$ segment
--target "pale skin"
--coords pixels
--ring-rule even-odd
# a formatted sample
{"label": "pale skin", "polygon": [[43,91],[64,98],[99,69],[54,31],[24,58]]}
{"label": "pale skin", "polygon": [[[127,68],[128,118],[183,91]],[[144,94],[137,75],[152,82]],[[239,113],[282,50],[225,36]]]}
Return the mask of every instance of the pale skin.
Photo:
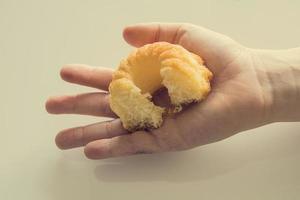
{"label": "pale skin", "polygon": [[114,157],[125,156],[142,153],[154,153],[184,150],[219,141],[243,131],[274,122],[283,121],[300,121],[300,48],[296,48],[284,50],[264,50],[252,49],[245,47],[226,36],[192,24],[148,23],[150,24],[139,24],[126,27],[123,33],[124,39],[131,45],[137,47],[159,41],[165,41],[180,45],[203,58],[208,68],[213,72],[212,91],[204,101],[192,105],[176,115],[166,118],[161,128],[149,131],[139,131],[130,133],[123,128],[121,122],[111,110],[109,106],[107,89],[112,78],[113,69],[101,67],[93,67],[85,65],[65,65],[61,71],[61,78],[68,82],[100,89],[99,92],[82,94],[71,96],[66,95],[49,98],[46,104],[47,112],[54,114],[79,114],[110,117],[114,120],[63,130],[56,137],[56,143],[59,148],[64,149],[83,147],[85,155],[91,159],[100,159]]}

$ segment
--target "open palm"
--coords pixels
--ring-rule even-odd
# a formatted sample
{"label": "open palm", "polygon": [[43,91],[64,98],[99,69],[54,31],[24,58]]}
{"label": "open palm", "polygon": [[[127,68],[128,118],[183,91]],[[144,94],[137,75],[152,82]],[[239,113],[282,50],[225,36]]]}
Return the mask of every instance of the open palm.
{"label": "open palm", "polygon": [[[85,146],[85,153],[88,158],[95,159],[144,153],[152,153],[187,149],[221,140],[241,131],[266,123],[268,119],[268,99],[263,94],[259,75],[262,69],[254,51],[242,46],[231,39],[225,36],[203,28],[189,24],[162,24],[153,23],[136,25],[125,28],[123,35],[126,41],[130,44],[137,47],[159,41],[165,41],[181,45],[190,51],[201,56],[207,66],[214,74],[211,93],[203,102],[191,105],[176,115],[170,116],[165,120],[161,128],[150,131],[141,131],[130,133],[124,130],[119,119],[63,130],[57,135],[56,140],[57,146],[63,149]],[[62,68],[61,73],[62,78],[69,82],[93,87],[103,90],[96,93],[81,94],[73,96],[50,97],[45,106],[49,113],[58,114],[68,113],[77,114],[83,114],[116,118],[115,114],[110,110],[107,89],[112,77],[112,70],[107,68],[93,67],[82,65],[69,65]]]}

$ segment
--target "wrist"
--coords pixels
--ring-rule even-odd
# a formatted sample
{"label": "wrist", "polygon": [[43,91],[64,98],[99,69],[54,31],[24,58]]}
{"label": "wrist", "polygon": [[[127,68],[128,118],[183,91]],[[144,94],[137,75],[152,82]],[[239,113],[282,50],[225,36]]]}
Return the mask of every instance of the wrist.
{"label": "wrist", "polygon": [[263,72],[259,77],[263,92],[267,103],[268,111],[267,116],[268,120],[273,122],[284,121],[300,121],[300,48],[293,48],[295,49],[281,50],[255,50],[256,56],[257,54],[260,61],[258,68],[259,72]]}

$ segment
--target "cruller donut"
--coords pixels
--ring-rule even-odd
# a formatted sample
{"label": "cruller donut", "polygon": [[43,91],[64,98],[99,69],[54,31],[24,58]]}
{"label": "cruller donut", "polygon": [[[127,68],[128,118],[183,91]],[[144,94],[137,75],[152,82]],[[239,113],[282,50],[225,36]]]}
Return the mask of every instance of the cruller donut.
{"label": "cruller donut", "polygon": [[[110,95],[109,100],[111,109],[119,116],[125,129],[130,131],[152,129],[160,127],[163,121],[163,114],[167,110],[164,108],[156,105],[150,100],[154,92],[164,87],[166,88],[172,105],[178,108],[182,105],[203,100],[208,94],[210,90],[210,81],[212,77],[212,73],[205,67],[202,59],[198,56],[188,51],[181,46],[172,44],[165,42],[155,42],[157,43],[148,44],[137,49],[129,55],[127,59],[122,60],[118,69],[114,72],[112,81],[109,86]],[[175,109],[178,111],[181,109]]]}

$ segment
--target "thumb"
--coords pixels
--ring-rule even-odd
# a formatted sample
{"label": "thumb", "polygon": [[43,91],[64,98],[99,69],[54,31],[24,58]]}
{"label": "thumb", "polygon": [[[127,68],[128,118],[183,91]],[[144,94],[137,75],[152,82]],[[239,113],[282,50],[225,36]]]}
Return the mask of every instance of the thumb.
{"label": "thumb", "polygon": [[239,49],[240,45],[230,38],[226,36],[205,28],[203,27],[187,23],[141,23],[135,25],[129,26],[124,29],[123,34],[124,39],[132,46],[139,47],[144,45],[150,43],[161,41],[170,42],[168,43],[178,44],[190,51],[201,56],[206,62],[213,71],[217,71],[221,68],[215,66],[224,65],[232,59],[234,53],[236,52],[235,49]]}
{"label": "thumb", "polygon": [[173,23],[140,23],[142,24],[131,25],[133,26],[128,26],[124,29],[123,34],[124,39],[130,44],[136,47],[139,47],[144,45],[150,43],[161,41],[165,41],[171,43],[178,43],[179,40],[186,30],[186,28],[183,28],[183,24]]}

